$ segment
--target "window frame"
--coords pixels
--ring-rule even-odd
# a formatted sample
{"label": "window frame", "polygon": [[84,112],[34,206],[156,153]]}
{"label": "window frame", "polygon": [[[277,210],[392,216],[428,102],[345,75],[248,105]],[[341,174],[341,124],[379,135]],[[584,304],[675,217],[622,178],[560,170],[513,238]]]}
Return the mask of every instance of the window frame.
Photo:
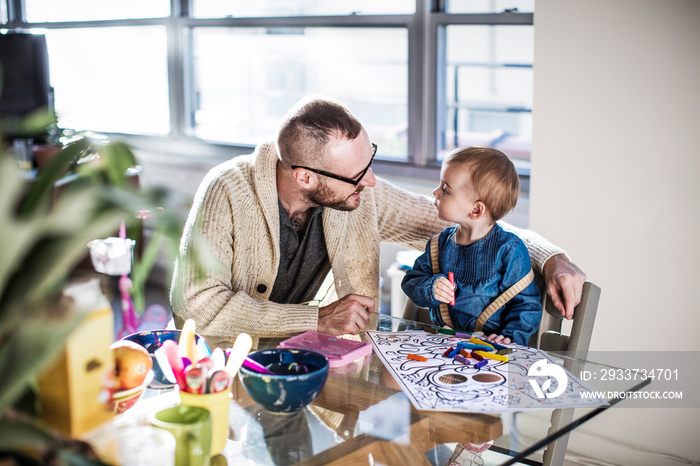
{"label": "window frame", "polygon": [[[236,154],[250,153],[251,145],[216,143],[196,139],[192,125],[194,96],[192,58],[192,32],[194,28],[219,27],[364,27],[405,28],[408,32],[408,156],[407,161],[383,160],[380,151],[372,168],[379,174],[410,178],[436,179],[440,167],[437,158],[439,128],[446,128],[446,27],[450,25],[533,25],[534,14],[509,10],[498,13],[447,13],[447,0],[415,0],[414,14],[285,17],[195,18],[190,16],[191,0],[170,0],[171,12],[169,17],[157,18],[39,23],[28,23],[24,17],[24,0],[2,0],[7,6],[8,21],[0,26],[4,29],[40,29],[164,25],[167,31],[167,54],[169,90],[170,132],[168,136],[152,136],[118,133],[104,133],[110,137],[128,142],[137,150],[173,153],[184,157],[221,160]],[[519,168],[521,174],[529,176],[529,169]]]}

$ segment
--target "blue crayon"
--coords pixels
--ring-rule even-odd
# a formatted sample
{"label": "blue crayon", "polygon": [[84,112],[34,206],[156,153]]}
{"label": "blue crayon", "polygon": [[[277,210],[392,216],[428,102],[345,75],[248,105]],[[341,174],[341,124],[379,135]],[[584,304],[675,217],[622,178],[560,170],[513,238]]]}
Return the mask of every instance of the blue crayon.
{"label": "blue crayon", "polygon": [[487,346],[483,345],[479,345],[471,343],[464,342],[460,342],[457,346],[458,348],[462,348],[470,350],[481,350],[489,352],[491,351],[491,348]]}
{"label": "blue crayon", "polygon": [[459,352],[459,348],[455,348],[455,349],[451,351],[448,355],[448,357],[455,357]]}
{"label": "blue crayon", "polygon": [[492,346],[496,349],[498,350],[507,349],[508,347],[498,344],[497,343],[485,340],[481,340],[488,344]]}
{"label": "blue crayon", "polygon": [[478,362],[473,366],[478,369],[479,369],[484,366],[488,364],[488,360],[484,359]]}

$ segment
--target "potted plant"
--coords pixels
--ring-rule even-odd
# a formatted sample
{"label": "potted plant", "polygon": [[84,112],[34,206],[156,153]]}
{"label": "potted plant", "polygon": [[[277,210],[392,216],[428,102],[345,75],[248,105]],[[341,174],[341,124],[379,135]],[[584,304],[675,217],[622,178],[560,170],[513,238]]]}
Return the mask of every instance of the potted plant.
{"label": "potted plant", "polygon": [[[29,182],[19,174],[19,169],[12,159],[0,153],[0,323],[0,460],[5,456],[41,463],[101,464],[85,443],[59,436],[37,422],[33,393],[38,375],[50,364],[82,317],[73,312],[60,293],[75,267],[86,255],[89,240],[111,236],[125,220],[128,227],[137,221],[135,213],[142,209],[157,211],[165,202],[165,193],[155,190],[137,190],[127,181],[126,170],[137,164],[133,152],[123,143],[98,144],[84,137],[65,146],[54,156],[34,181]],[[145,281],[160,246],[159,238],[169,239],[170,252],[176,251],[182,224],[181,219],[166,210],[156,218],[156,232],[133,269],[135,280]],[[62,187],[60,196],[55,196],[57,182],[71,168],[71,182]],[[49,116],[45,120],[37,119],[32,124],[51,124]]]}

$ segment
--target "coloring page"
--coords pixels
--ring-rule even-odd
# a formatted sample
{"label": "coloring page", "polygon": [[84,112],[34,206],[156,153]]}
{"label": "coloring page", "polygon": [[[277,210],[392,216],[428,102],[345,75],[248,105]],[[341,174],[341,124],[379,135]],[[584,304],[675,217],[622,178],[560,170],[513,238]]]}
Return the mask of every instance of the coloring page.
{"label": "coloring page", "polygon": [[[372,344],[376,354],[406,394],[416,409],[441,411],[493,413],[539,409],[604,406],[608,403],[598,398],[582,382],[540,350],[513,344],[507,346],[515,351],[508,355],[509,362],[488,359],[488,364],[478,369],[474,367],[474,359],[467,365],[444,355],[447,349],[456,347],[459,342],[467,340],[446,334],[433,334],[423,331],[391,332],[367,331],[367,338]],[[409,354],[425,357],[425,361],[407,358]]]}

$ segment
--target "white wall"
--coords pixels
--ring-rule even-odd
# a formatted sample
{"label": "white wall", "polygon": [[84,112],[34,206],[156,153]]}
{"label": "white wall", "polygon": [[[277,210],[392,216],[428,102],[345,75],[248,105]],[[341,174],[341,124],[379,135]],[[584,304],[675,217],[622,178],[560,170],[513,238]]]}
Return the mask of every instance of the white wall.
{"label": "white wall", "polygon": [[[653,350],[700,351],[700,299],[697,295],[700,279],[700,0],[538,0],[535,17],[534,118],[530,216],[530,227],[566,249],[593,281],[603,288],[591,346],[593,351]],[[700,462],[697,438],[700,427],[700,409],[676,410],[614,408],[583,426],[570,442],[570,451],[607,460],[617,464],[677,464],[670,458],[619,451],[627,446],[637,450],[651,450]],[[595,435],[610,437],[612,441],[597,441]],[[663,344],[653,344],[655,334]]]}

